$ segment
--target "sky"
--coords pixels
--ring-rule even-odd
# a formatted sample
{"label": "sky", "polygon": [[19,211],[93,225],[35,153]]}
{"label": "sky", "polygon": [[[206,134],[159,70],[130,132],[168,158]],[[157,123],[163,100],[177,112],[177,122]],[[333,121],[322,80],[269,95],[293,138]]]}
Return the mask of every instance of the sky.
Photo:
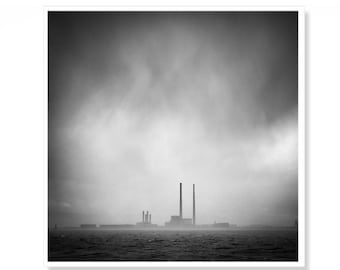
{"label": "sky", "polygon": [[273,225],[293,225],[298,215],[298,66],[297,13],[291,12],[183,12],[179,13],[123,12],[90,13],[50,12],[48,26],[48,195],[49,225],[76,226],[83,223],[108,224],[133,224],[141,221],[143,210],[151,212],[153,224],[163,225],[171,215],[179,215],[179,183],[183,182],[183,216],[192,218],[192,183],[196,190],[196,224],[226,222],[242,225],[258,224]]}

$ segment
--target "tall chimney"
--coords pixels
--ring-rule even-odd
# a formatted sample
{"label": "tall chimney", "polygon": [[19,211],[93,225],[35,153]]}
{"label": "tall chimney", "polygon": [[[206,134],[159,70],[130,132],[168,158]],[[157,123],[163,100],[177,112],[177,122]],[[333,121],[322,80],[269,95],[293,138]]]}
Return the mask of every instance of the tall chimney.
{"label": "tall chimney", "polygon": [[180,218],[182,218],[182,183],[180,183]]}
{"label": "tall chimney", "polygon": [[145,215],[143,210],[142,215],[142,223],[146,222],[145,221]]}
{"label": "tall chimney", "polygon": [[195,201],[195,184],[193,184],[193,224],[195,227],[196,223],[196,216]]}
{"label": "tall chimney", "polygon": [[149,222],[151,225],[151,214],[150,212],[149,218]]}
{"label": "tall chimney", "polygon": [[147,210],[146,219],[146,223],[148,223],[149,213]]}

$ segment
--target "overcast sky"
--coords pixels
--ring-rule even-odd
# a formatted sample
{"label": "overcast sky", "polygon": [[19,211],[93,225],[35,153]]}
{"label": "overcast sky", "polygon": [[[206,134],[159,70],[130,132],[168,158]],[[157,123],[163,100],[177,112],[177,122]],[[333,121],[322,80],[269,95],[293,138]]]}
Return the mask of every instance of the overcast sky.
{"label": "overcast sky", "polygon": [[298,108],[297,13],[281,13],[49,13],[49,83],[48,110],[49,132],[48,155],[49,217],[50,225],[78,225],[82,223],[112,224],[140,222],[142,209],[151,211],[153,222],[161,225],[179,212],[179,182],[183,182],[183,215],[192,218],[192,184],[196,183],[196,224],[227,222],[243,225],[251,224],[292,225],[297,216],[298,193],[297,130]]}

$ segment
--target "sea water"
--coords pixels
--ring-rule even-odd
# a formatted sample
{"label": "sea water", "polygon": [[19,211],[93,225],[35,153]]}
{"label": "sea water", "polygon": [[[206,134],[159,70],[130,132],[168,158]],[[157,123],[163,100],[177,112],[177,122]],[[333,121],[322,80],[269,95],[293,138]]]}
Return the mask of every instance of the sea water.
{"label": "sea water", "polygon": [[48,253],[49,261],[297,261],[298,255],[297,230],[194,230],[188,231],[162,230],[65,230],[49,230],[48,249]]}

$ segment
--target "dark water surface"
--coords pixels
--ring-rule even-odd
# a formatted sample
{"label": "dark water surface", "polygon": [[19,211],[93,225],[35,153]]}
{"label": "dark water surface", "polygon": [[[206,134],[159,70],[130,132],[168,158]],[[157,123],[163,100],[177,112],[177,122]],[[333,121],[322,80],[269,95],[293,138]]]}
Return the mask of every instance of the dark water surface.
{"label": "dark water surface", "polygon": [[51,230],[49,233],[49,261],[297,261],[297,230],[231,230],[211,231],[207,230],[183,231],[166,231],[156,230],[152,231],[134,230]]}

